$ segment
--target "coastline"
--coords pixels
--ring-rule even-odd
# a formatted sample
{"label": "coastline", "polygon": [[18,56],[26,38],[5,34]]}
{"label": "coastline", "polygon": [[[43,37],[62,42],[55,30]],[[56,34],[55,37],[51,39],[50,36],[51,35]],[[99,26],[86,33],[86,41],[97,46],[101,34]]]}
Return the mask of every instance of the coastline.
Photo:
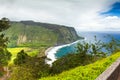
{"label": "coastline", "polygon": [[55,47],[50,47],[45,50],[45,55],[47,56],[49,51]]}
{"label": "coastline", "polygon": [[[52,66],[52,63],[56,60],[58,59],[55,57],[55,55],[59,49],[64,47],[69,46],[73,44],[77,43],[81,40],[77,40],[77,41],[67,44],[58,46],[50,47],[45,51],[45,55],[46,55],[48,59],[45,60],[46,63]],[[52,60],[47,60],[50,59]]]}

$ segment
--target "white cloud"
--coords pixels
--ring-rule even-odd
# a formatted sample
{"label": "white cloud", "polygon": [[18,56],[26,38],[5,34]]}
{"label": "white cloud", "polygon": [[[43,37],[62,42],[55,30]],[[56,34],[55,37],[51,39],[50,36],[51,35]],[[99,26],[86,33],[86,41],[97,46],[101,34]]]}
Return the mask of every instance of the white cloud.
{"label": "white cloud", "polygon": [[120,28],[120,18],[116,16],[109,16],[105,18],[102,20],[102,23],[104,23],[105,28],[109,30],[118,30],[119,32]]}
{"label": "white cloud", "polygon": [[71,26],[75,27],[77,30],[114,30],[119,29],[120,22],[120,18],[114,16],[110,16],[106,17],[99,15],[100,12],[106,11],[110,9],[110,7],[108,7],[116,1],[120,1],[118,0],[0,0],[0,17],[4,17],[4,16],[9,18],[12,20],[32,20],[42,22],[46,22],[60,24]]}

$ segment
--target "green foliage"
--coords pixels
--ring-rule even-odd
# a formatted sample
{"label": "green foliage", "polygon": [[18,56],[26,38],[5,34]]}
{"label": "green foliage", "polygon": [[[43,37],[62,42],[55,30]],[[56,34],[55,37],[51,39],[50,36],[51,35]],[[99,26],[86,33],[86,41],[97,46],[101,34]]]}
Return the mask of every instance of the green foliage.
{"label": "green foliage", "polygon": [[[35,80],[41,77],[44,77],[49,75],[49,71],[50,69],[48,65],[46,64],[45,63],[45,58],[47,57],[39,57],[41,58],[35,57],[31,57],[27,55],[27,52],[26,54],[23,50],[20,52],[18,52],[17,56],[14,60],[14,62],[16,66],[14,68],[13,66],[12,72],[13,70],[10,80],[16,80],[17,78],[18,77],[19,79],[20,80]],[[22,73],[22,68],[24,70]],[[21,75],[21,76],[17,77],[19,76],[17,75]],[[24,77],[21,77],[22,75]],[[29,77],[30,75],[30,79]]]}
{"label": "green foliage", "polygon": [[76,49],[77,47],[77,52],[76,52],[78,55],[79,56],[78,59],[80,59],[80,63],[83,65],[87,64],[86,63],[86,61],[90,61],[88,59],[90,56],[89,57],[88,52],[90,48],[90,44],[86,43],[88,42],[83,42],[83,45],[82,43],[78,43]]}
{"label": "green foliage", "polygon": [[102,52],[103,47],[104,43],[99,40],[98,42],[96,36],[95,37],[95,42],[91,44],[91,54],[95,56],[96,56],[100,55],[98,54]]}
{"label": "green foliage", "polygon": [[30,61],[26,61],[28,62],[23,66],[27,66],[25,67],[28,68],[34,71],[32,72],[34,77],[34,78],[38,78],[45,77],[49,75],[49,72],[50,68],[48,64],[45,64],[45,58],[47,57],[43,57],[37,58],[38,57],[33,57],[28,60]]}
{"label": "green foliage", "polygon": [[22,50],[23,50],[31,57],[35,57],[36,56],[40,57],[46,55],[44,53],[46,49],[45,47],[36,48],[22,47],[18,47],[14,48],[7,48],[10,53],[11,51],[12,57],[11,55],[11,60],[9,61],[9,65],[13,65],[15,63],[13,62],[16,57],[18,52]]}
{"label": "green foliage", "polygon": [[14,59],[14,64],[16,65],[20,65],[26,62],[26,60],[28,57],[27,53],[24,52],[24,50],[21,50],[17,55],[16,59]]}
{"label": "green foliage", "polygon": [[6,35],[2,34],[0,36],[0,66],[4,66],[7,65],[9,60],[10,60],[11,54],[7,49],[8,38],[4,36]]}
{"label": "green foliage", "polygon": [[6,38],[4,34],[1,34],[0,37],[0,49],[2,49],[7,48],[8,38],[7,36]]}
{"label": "green foliage", "polygon": [[[9,51],[7,49],[8,38],[4,36],[6,35],[2,34],[0,36],[0,66],[4,66],[8,64],[8,60],[10,60],[11,55]],[[6,18],[2,18],[0,21],[0,32],[5,30],[9,28],[10,27],[9,20]]]}
{"label": "green foliage", "polygon": [[108,43],[104,44],[105,49],[110,53],[112,53],[120,51],[120,40],[114,39],[116,38],[109,36],[111,37],[111,41]]}
{"label": "green foliage", "polygon": [[11,57],[11,53],[6,50],[0,50],[0,66],[4,66],[8,65],[8,61],[9,61]]}
{"label": "green foliage", "polygon": [[80,66],[75,68],[68,71],[66,71],[60,74],[54,76],[38,79],[41,80],[94,80],[108,67],[117,59],[120,57],[120,52],[117,53],[112,55],[106,58],[96,61],[95,63],[84,66]]}
{"label": "green foliage", "polygon": [[53,62],[53,64],[51,68],[51,74],[57,74],[62,72],[66,70],[68,70],[72,68],[74,68],[78,66],[81,66],[86,65],[95,61],[104,57],[106,57],[104,52],[101,51],[102,47],[103,44],[99,41],[95,40],[95,41],[96,42],[91,44],[86,42],[78,43],[76,47],[77,49],[77,51],[75,53],[69,54],[56,60],[57,61]]}
{"label": "green foliage", "polygon": [[[79,54],[69,54],[59,59],[54,62],[51,68],[51,74],[57,74],[62,72],[66,70],[68,70],[72,68],[74,68],[81,65],[85,65],[91,63],[92,62],[91,59],[91,55],[86,55],[84,58],[83,55]],[[84,63],[83,64],[83,62],[84,62]]]}
{"label": "green foliage", "polygon": [[3,33],[1,36],[0,34],[0,66],[4,66],[7,65],[9,60],[10,60],[11,54],[7,49],[8,38],[4,38],[4,37]]}
{"label": "green foliage", "polygon": [[87,54],[90,47],[91,46],[87,43],[85,42],[84,41],[82,45],[82,43],[78,43],[76,49],[77,47],[77,53],[84,55],[83,56]]}
{"label": "green foliage", "polygon": [[98,60],[100,58],[106,57],[107,54],[104,50],[103,52],[104,46],[106,43],[101,42],[101,40],[97,40],[96,35],[95,38],[94,43],[90,44],[90,49],[89,49],[94,61]]}
{"label": "green foliage", "polygon": [[10,26],[9,19],[7,18],[2,18],[0,21],[0,32],[1,32],[9,28]]}
{"label": "green foliage", "polygon": [[[9,38],[4,36],[6,35],[2,34],[0,36],[0,76],[3,76],[4,75],[3,70],[4,72],[3,67],[8,65],[8,61],[9,61],[11,57],[11,53],[7,50],[8,39]],[[9,20],[6,18],[2,18],[0,21],[0,32],[1,32],[9,28],[10,26]],[[2,70],[1,71],[1,69],[2,69]]]}
{"label": "green foliage", "polygon": [[14,67],[13,71],[9,80],[38,80],[33,77],[33,75],[32,70],[28,68],[20,67],[16,66],[18,67]]}
{"label": "green foliage", "polygon": [[2,77],[3,76],[3,72],[0,71],[0,77]]}

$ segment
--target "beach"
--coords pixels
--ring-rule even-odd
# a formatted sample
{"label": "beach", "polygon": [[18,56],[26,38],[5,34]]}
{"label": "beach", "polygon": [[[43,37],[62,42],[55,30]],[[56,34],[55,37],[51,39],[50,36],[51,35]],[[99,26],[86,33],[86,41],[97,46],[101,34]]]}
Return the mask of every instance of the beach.
{"label": "beach", "polygon": [[[64,47],[69,46],[73,44],[77,43],[81,40],[78,40],[69,44],[62,45],[48,48],[45,52],[45,56],[46,55],[48,59],[45,60],[46,63],[50,65],[52,65],[53,62],[57,59],[55,55],[59,49]],[[47,60],[50,59],[52,60]]]}

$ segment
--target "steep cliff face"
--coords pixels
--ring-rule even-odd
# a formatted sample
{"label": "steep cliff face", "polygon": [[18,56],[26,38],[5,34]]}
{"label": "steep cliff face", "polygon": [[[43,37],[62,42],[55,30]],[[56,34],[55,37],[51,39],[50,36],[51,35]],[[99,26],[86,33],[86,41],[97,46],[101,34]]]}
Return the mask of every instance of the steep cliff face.
{"label": "steep cliff face", "polygon": [[4,32],[10,39],[9,47],[10,45],[10,47],[19,46],[38,46],[36,47],[43,46],[48,46],[59,45],[73,42],[74,41],[75,41],[80,38],[77,34],[74,28],[70,27],[68,27],[61,25],[52,24],[42,23],[30,21],[22,21],[20,22],[11,22],[11,28],[10,28]]}

